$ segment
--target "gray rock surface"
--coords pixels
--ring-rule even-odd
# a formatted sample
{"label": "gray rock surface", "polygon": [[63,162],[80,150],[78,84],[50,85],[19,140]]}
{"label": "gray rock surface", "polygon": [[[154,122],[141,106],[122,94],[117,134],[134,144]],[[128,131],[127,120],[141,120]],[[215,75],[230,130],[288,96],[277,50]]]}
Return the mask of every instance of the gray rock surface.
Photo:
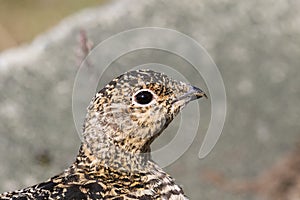
{"label": "gray rock surface", "polygon": [[[210,117],[210,105],[208,100],[200,103],[202,120],[198,135],[193,144],[182,157],[166,169],[184,188],[190,199],[228,199],[232,200],[247,199],[260,199],[254,193],[238,194],[224,190],[209,182],[202,176],[207,169],[222,172],[230,180],[253,179],[271,166],[279,158],[291,149],[299,138],[300,98],[300,72],[299,68],[300,42],[300,2],[296,0],[262,1],[205,0],[201,1],[175,0],[125,0],[110,2],[101,7],[88,9],[66,19],[47,33],[43,34],[30,44],[0,53],[0,181],[0,193],[9,190],[13,190],[42,181],[61,171],[73,161],[80,143],[73,121],[72,110],[72,89],[78,67],[79,56],[78,55],[80,30],[85,30],[89,39],[96,44],[115,34],[132,28],[152,26],[175,29],[192,37],[204,46],[219,68],[225,84],[227,95],[227,113],[226,122],[221,138],[210,155],[203,160],[199,160],[197,155]],[[118,71],[113,69],[106,74],[104,82],[110,80]],[[131,57],[122,63],[122,58],[114,64],[120,66],[133,62]],[[170,135],[165,134],[156,145],[170,140]],[[177,127],[175,122],[167,131],[171,133]],[[145,52],[145,55],[161,56],[151,52]]]}

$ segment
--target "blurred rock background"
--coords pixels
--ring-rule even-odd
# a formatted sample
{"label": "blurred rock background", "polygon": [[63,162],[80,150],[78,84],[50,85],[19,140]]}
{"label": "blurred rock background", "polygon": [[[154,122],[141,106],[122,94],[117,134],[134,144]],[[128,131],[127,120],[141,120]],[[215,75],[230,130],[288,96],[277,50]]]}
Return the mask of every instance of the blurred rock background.
{"label": "blurred rock background", "polygon": [[[71,106],[73,85],[79,62],[84,54],[80,41],[83,32],[94,45],[115,34],[132,28],[154,26],[175,29],[192,37],[205,47],[219,68],[225,84],[227,95],[227,113],[226,122],[221,138],[210,155],[203,160],[199,160],[197,155],[210,117],[210,101],[201,101],[201,125],[197,138],[187,152],[177,161],[165,169],[183,186],[186,193],[191,199],[222,199],[226,200],[261,199],[265,197],[254,190],[239,192],[234,188],[223,187],[224,184],[233,182],[247,184],[248,181],[257,180],[290,152],[299,139],[300,95],[300,72],[299,68],[300,42],[300,2],[296,0],[285,1],[257,0],[253,1],[213,0],[194,1],[182,0],[154,0],[90,1],[86,4],[81,1],[65,1],[65,3],[45,0],[41,1],[18,1],[14,6],[8,1],[0,1],[0,42],[2,51],[0,57],[0,193],[9,190],[13,190],[42,181],[60,172],[72,162],[77,152],[80,142],[74,126]],[[263,187],[280,180],[276,175],[259,187]],[[106,81],[112,78],[109,74],[114,74],[119,70],[111,71],[105,76]],[[171,133],[177,127],[175,122],[167,131]],[[161,139],[168,142],[170,136],[166,133]],[[66,18],[58,23],[62,16]],[[72,16],[65,16],[76,11]],[[21,45],[12,49],[6,48]],[[152,55],[148,52],[143,55]],[[282,184],[288,187],[289,183]]]}

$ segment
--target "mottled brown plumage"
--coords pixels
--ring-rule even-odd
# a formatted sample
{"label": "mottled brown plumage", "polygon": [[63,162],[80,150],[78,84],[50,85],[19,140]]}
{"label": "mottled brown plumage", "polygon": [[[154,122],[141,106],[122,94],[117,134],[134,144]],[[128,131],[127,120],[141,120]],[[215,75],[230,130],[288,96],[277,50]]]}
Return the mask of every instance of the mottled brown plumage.
{"label": "mottled brown plumage", "polygon": [[159,136],[162,132],[179,112],[188,102],[206,96],[201,90],[186,83],[173,80],[163,74],[148,70],[138,70],[126,73],[116,78],[96,94],[89,106],[83,130],[83,141],[78,155],[75,162],[61,174],[52,178],[47,181],[25,189],[0,195],[0,199],[117,199],[186,199],[181,188],[175,183],[173,179],[150,159],[150,145],[155,138]]}

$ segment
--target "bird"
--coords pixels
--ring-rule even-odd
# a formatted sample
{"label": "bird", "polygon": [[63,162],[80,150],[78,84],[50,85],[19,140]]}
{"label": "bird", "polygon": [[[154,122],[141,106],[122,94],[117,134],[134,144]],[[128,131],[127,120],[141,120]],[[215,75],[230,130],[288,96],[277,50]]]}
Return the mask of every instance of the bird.
{"label": "bird", "polygon": [[79,151],[73,164],[61,173],[41,183],[19,190],[0,194],[0,200],[13,199],[19,200],[65,199],[75,200],[84,199],[99,199],[123,200],[131,199],[150,200],[154,199],[167,200],[184,200],[188,199],[181,188],[170,175],[163,171],[151,158],[151,144],[167,127],[178,113],[191,101],[207,96],[202,90],[188,83],[175,80],[164,74],[147,69],[142,69],[126,72],[112,80],[93,97],[88,107],[82,130],[82,140]]}

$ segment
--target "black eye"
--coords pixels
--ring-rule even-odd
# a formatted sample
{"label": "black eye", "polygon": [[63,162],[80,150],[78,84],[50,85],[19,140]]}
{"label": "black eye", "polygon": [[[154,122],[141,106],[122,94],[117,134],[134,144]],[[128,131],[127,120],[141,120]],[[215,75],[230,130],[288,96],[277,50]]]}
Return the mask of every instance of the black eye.
{"label": "black eye", "polygon": [[142,91],[141,91],[136,94],[135,95],[134,97],[136,102],[139,104],[146,105],[144,104],[149,104],[153,99],[153,95],[150,91],[144,90]]}

